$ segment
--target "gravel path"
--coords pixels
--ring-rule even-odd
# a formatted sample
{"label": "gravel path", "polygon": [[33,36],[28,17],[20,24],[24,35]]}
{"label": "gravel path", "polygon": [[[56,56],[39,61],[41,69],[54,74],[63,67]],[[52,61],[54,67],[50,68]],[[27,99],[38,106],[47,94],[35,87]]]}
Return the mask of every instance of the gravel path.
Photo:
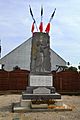
{"label": "gravel path", "polygon": [[21,95],[11,94],[13,95],[1,95],[0,98],[0,120],[80,120],[80,96],[62,96],[62,99],[65,104],[72,106],[73,110],[72,111],[58,112],[40,112],[24,113],[11,113],[11,104],[14,102],[19,102],[21,97]]}

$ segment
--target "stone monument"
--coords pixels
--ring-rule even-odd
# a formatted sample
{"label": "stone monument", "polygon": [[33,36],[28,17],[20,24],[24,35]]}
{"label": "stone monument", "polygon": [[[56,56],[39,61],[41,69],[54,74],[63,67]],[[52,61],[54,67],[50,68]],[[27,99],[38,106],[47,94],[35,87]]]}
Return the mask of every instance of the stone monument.
{"label": "stone monument", "polygon": [[[61,95],[57,93],[54,87],[53,86],[53,75],[51,73],[51,63],[50,46],[50,38],[49,33],[50,23],[55,13],[56,7],[55,9],[51,16],[50,20],[46,28],[46,33],[43,32],[42,24],[43,8],[41,8],[41,26],[39,27],[40,31],[40,32],[33,32],[34,28],[34,24],[35,24],[37,28],[36,21],[35,21],[30,5],[30,11],[32,18],[34,22],[33,23],[32,31],[33,35],[32,37],[31,52],[31,56],[30,69],[30,73],[28,83],[28,87],[27,85],[26,89],[27,90],[22,93],[22,97],[19,105],[14,107],[13,108],[14,111],[35,111],[36,107],[37,109],[37,111],[42,109],[45,110],[49,110],[53,108],[59,108],[63,109],[68,107],[63,106],[63,104],[61,100]],[[38,29],[36,30],[38,31]]]}
{"label": "stone monument", "polygon": [[32,41],[31,54],[30,72],[29,80],[27,88],[25,92],[23,92],[22,97],[22,99],[33,100],[41,100],[56,99],[60,99],[61,97],[61,95],[57,93],[56,92],[54,87],[53,86],[53,77],[51,73],[51,62],[50,47],[50,38],[48,34],[49,33],[38,32],[34,32],[36,33],[33,33]]}
{"label": "stone monument", "polygon": [[50,38],[48,34],[46,33],[39,32],[35,32],[33,35],[32,40],[31,55],[30,72],[28,85],[25,92],[22,93],[22,97],[21,98],[20,103],[14,106],[12,106],[12,111],[15,112],[24,112],[29,111],[27,112],[38,111],[45,111],[60,110],[71,110],[73,109],[64,104],[63,103],[61,99],[61,95],[56,92],[54,87],[53,86],[53,77],[51,73],[51,64],[50,47]]}

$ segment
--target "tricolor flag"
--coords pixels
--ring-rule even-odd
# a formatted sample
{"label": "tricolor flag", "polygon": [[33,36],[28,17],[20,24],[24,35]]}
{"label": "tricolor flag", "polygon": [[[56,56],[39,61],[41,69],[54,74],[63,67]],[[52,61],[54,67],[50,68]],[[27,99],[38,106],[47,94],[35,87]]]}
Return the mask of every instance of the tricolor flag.
{"label": "tricolor flag", "polygon": [[31,8],[29,4],[30,12],[31,15],[33,20],[34,20],[33,14]]}
{"label": "tricolor flag", "polygon": [[47,25],[46,29],[45,30],[46,33],[49,33],[50,29],[50,21]]}
{"label": "tricolor flag", "polygon": [[41,22],[39,28],[40,32],[43,32],[43,24],[42,20],[43,16],[43,7],[41,5]]}
{"label": "tricolor flag", "polygon": [[30,10],[30,14],[31,14],[33,20],[32,29],[31,30],[33,34],[34,28],[34,23],[38,32],[38,30],[37,25],[32,12],[30,5],[29,6]]}
{"label": "tricolor flag", "polygon": [[45,30],[46,33],[49,33],[50,29],[50,23],[53,18],[54,14],[55,14],[56,8],[55,8],[53,13],[52,14],[48,24],[47,25],[46,29]]}
{"label": "tricolor flag", "polygon": [[39,28],[40,32],[43,32],[43,22],[41,22]]}
{"label": "tricolor flag", "polygon": [[56,8],[55,8],[53,13],[52,14],[50,19],[49,22],[51,22],[51,20],[52,20],[56,10]]}
{"label": "tricolor flag", "polygon": [[33,21],[31,32],[33,33],[34,31],[34,23]]}

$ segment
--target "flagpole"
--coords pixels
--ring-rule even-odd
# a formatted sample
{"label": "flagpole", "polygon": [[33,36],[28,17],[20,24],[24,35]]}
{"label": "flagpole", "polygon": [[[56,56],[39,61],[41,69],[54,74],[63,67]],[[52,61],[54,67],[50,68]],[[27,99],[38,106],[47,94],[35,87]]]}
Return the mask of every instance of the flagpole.
{"label": "flagpole", "polygon": [[36,23],[35,21],[36,30],[38,31],[38,28]]}
{"label": "flagpole", "polygon": [[41,21],[42,23],[43,15],[43,6],[41,6]]}
{"label": "flagpole", "polygon": [[51,16],[49,21],[45,30],[46,33],[49,33],[50,29],[50,23],[53,18],[53,17],[55,13],[56,9],[55,7],[54,11]]}
{"label": "flagpole", "polygon": [[29,4],[30,12],[30,13],[34,22],[37,32],[38,30],[38,26],[37,28],[36,20],[34,18],[31,7]]}
{"label": "flagpole", "polygon": [[49,22],[50,23],[53,18],[54,14],[55,14],[56,8],[55,8],[53,13],[52,14],[50,19]]}
{"label": "flagpole", "polygon": [[39,28],[40,32],[43,32],[43,21],[42,23],[43,15],[43,7],[41,5],[41,20]]}

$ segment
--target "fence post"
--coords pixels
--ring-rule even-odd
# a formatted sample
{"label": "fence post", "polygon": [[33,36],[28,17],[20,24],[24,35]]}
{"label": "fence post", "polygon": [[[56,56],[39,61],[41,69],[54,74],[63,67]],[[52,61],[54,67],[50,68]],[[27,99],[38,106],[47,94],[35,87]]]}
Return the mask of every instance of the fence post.
{"label": "fence post", "polygon": [[62,86],[63,88],[62,83],[62,78],[60,78],[60,92],[62,92]]}

